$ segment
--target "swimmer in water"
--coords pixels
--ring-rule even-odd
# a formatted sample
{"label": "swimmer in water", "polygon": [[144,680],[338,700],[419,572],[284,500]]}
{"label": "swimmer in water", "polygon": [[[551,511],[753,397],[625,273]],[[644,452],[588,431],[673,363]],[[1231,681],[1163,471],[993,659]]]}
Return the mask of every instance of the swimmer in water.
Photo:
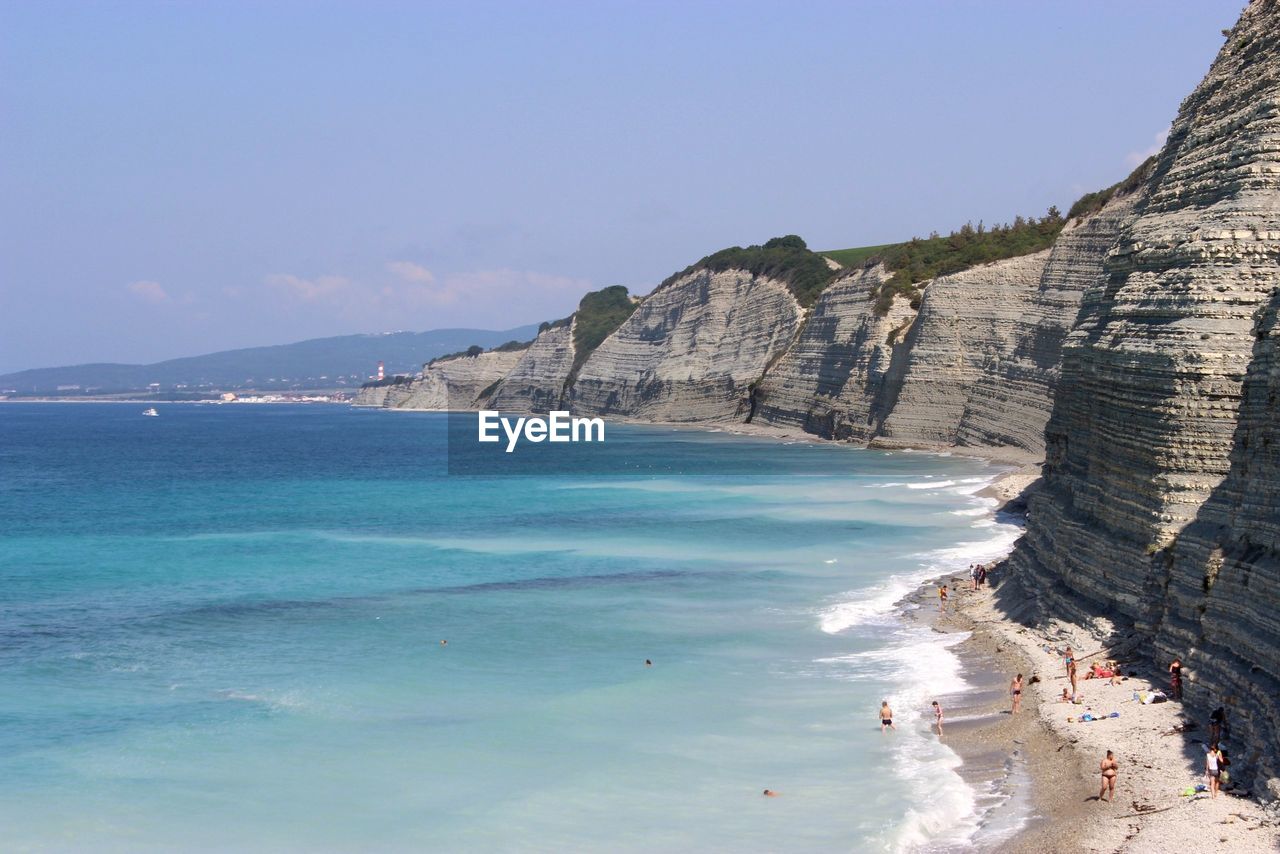
{"label": "swimmer in water", "polygon": [[763,790],[763,796],[768,797],[777,797],[778,793],[767,788]]}
{"label": "swimmer in water", "polygon": [[882,730],[882,734],[887,728],[897,730],[892,721],[893,713],[886,699],[880,708],[880,715]]}

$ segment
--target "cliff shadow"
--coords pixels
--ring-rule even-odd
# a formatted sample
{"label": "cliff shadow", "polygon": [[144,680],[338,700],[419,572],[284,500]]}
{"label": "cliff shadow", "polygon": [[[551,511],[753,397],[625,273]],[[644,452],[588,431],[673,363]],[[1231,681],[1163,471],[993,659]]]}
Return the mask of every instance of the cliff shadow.
{"label": "cliff shadow", "polygon": [[[1238,728],[1232,743],[1243,747],[1243,755],[1235,759],[1238,777],[1259,786],[1270,784],[1280,793],[1280,627],[1275,617],[1280,601],[1280,357],[1275,339],[1280,323],[1280,292],[1278,288],[1259,312],[1254,331],[1256,340],[1242,388],[1239,416],[1233,438],[1228,474],[1210,495],[1167,553],[1168,575],[1165,615],[1153,645],[1167,659],[1180,655],[1190,672],[1184,696],[1203,722],[1212,708],[1225,707]],[[1188,739],[1188,756],[1202,755],[1203,746]]]}

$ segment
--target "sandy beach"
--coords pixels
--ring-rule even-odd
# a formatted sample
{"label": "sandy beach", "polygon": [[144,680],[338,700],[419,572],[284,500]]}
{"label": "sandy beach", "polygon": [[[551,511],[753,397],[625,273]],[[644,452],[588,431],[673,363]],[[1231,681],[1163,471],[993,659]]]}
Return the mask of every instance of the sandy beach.
{"label": "sandy beach", "polygon": [[[1104,679],[1083,679],[1090,663],[1112,657],[1084,628],[1055,620],[1033,626],[1020,622],[1017,580],[1003,577],[998,566],[985,586],[974,592],[966,575],[945,576],[950,592],[948,613],[937,613],[936,580],[911,597],[922,605],[913,613],[939,630],[971,632],[960,648],[966,678],[976,689],[951,701],[960,705],[947,711],[961,722],[946,727],[945,741],[964,758],[965,777],[981,793],[990,792],[983,830],[974,841],[982,849],[1021,852],[1116,852],[1195,851],[1274,852],[1280,849],[1280,811],[1238,791],[1183,796],[1184,790],[1207,782],[1203,772],[1208,719],[1175,701],[1143,705],[1133,695],[1154,688],[1168,689],[1167,676],[1145,661],[1118,659],[1123,680],[1114,686]],[[1023,468],[994,483],[988,493],[1018,510],[1017,494],[1037,477],[1033,468]],[[1059,651],[1070,644],[1082,661],[1079,672],[1079,704],[1061,702],[1062,689],[1069,685]],[[1120,761],[1114,802],[1098,802],[1099,764],[1108,749]],[[1016,672],[1027,677],[1021,714],[1010,715],[1008,685]],[[1029,812],[1025,826],[1007,827],[1012,818],[1001,813]],[[1235,757],[1229,737],[1222,745]],[[1100,720],[1079,722],[1086,713]]]}

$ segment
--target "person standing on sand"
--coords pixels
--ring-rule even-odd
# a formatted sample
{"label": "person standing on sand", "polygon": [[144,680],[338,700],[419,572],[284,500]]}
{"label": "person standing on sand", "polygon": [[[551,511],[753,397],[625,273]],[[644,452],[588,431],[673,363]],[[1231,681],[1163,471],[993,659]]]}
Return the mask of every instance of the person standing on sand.
{"label": "person standing on sand", "polygon": [[1226,722],[1226,711],[1224,706],[1220,706],[1210,714],[1210,742],[1215,745],[1225,737],[1224,733]]}
{"label": "person standing on sand", "polygon": [[978,588],[978,568],[976,564],[972,564],[969,568],[971,579],[971,589],[976,592]]}
{"label": "person standing on sand", "polygon": [[887,729],[885,728],[897,730],[892,721],[893,715],[892,710],[887,701],[883,700],[880,709],[880,714],[882,733]]}
{"label": "person standing on sand", "polygon": [[944,584],[939,587],[939,608],[940,612],[945,612],[948,595],[946,584]]}
{"label": "person standing on sand", "polygon": [[1171,695],[1172,699],[1182,701],[1182,675],[1181,677],[1182,664],[1179,657],[1175,657],[1168,669],[1170,676]]}
{"label": "person standing on sand", "polygon": [[1011,682],[1010,687],[1010,691],[1012,702],[1011,714],[1018,714],[1021,704],[1021,698],[1023,687],[1023,674],[1019,673],[1015,677]]}
{"label": "person standing on sand", "polygon": [[935,716],[935,725],[940,738],[943,734],[943,710],[939,703],[935,699],[932,703]]}
{"label": "person standing on sand", "polygon": [[[1105,757],[1100,764],[1100,770],[1102,778],[1101,787],[1098,799],[1100,801],[1106,800],[1110,802],[1114,801],[1115,780],[1118,774],[1118,763],[1112,751],[1108,750]],[[1110,797],[1104,799],[1103,795],[1109,792]]]}
{"label": "person standing on sand", "polygon": [[1222,754],[1217,743],[1213,742],[1210,746],[1206,756],[1205,772],[1207,777],[1211,798],[1216,798],[1219,790]]}
{"label": "person standing on sand", "polygon": [[1072,647],[1068,646],[1065,651],[1064,656],[1064,661],[1067,675],[1070,681],[1072,698],[1075,699],[1077,692],[1077,665]]}

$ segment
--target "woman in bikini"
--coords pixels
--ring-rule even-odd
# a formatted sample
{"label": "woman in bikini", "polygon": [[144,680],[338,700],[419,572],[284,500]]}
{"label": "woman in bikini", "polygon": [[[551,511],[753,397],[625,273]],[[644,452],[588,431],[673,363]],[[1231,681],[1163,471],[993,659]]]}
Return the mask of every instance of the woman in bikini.
{"label": "woman in bikini", "polygon": [[[1118,774],[1118,763],[1112,751],[1108,750],[1105,757],[1100,764],[1100,768],[1102,779],[1100,792],[1098,797],[1099,801],[1105,800],[1114,801],[1115,780]],[[1110,797],[1104,799],[1103,795],[1109,792]]]}
{"label": "woman in bikini", "polygon": [[1023,674],[1019,673],[1011,682],[1010,687],[1010,692],[1012,700],[1012,706],[1011,713],[1016,714],[1020,711],[1021,698],[1023,687]]}
{"label": "woman in bikini", "polygon": [[1180,702],[1182,698],[1182,664],[1179,657],[1175,657],[1168,669],[1170,676],[1171,698]]}
{"label": "woman in bikini", "polygon": [[1077,692],[1077,665],[1072,647],[1068,646],[1064,654],[1064,661],[1067,675],[1070,681],[1073,700]]}
{"label": "woman in bikini", "polygon": [[887,728],[896,730],[892,720],[893,714],[887,700],[883,700],[880,709],[880,715],[882,730],[882,734]]}

